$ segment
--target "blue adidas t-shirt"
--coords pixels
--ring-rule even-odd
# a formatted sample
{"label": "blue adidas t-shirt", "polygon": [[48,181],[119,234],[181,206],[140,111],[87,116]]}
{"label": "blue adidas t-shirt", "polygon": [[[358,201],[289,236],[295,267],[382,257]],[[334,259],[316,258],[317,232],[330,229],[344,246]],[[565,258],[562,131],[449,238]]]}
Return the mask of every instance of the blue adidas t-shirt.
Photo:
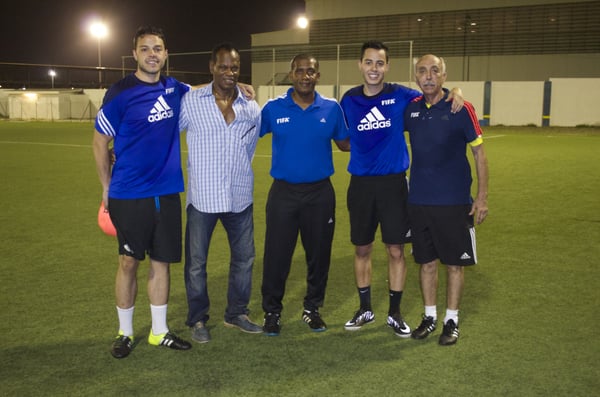
{"label": "blue adidas t-shirt", "polygon": [[164,76],[156,83],[145,83],[132,74],[114,84],[107,92],[95,121],[95,129],[103,134],[113,136],[116,161],[113,167],[108,197],[119,199],[131,199],[151,197],[182,192],[184,187],[181,165],[180,133],[178,124],[181,98],[191,88],[187,85],[179,82],[173,78]]}
{"label": "blue adidas t-shirt", "polygon": [[409,158],[404,133],[403,117],[406,106],[415,98],[419,96],[421,92],[393,83],[385,83],[382,91],[378,94],[370,97],[363,94],[363,85],[352,88],[345,93],[340,103],[349,128],[351,149],[348,171],[353,175],[362,176],[375,176],[395,174],[405,172],[409,165]]}
{"label": "blue adidas t-shirt", "polygon": [[343,140],[347,138],[347,129],[340,106],[334,99],[326,98],[315,92],[315,100],[309,107],[304,110],[295,103],[292,98],[293,87],[286,94],[271,100],[265,104],[262,110],[262,117],[260,137],[272,132],[272,159],[271,176],[276,179],[283,180],[290,183],[310,183],[325,179],[332,175],[334,171],[331,140]]}

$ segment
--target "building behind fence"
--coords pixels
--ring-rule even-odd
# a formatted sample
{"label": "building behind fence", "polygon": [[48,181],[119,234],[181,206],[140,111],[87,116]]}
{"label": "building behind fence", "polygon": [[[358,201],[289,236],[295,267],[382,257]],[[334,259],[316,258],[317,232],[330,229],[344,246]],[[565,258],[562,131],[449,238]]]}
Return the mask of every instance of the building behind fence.
{"label": "building behind fence", "polygon": [[[297,29],[252,35],[252,48],[240,50],[243,74],[239,80],[254,85],[260,105],[286,90],[290,83],[287,77],[290,59],[299,52],[310,52],[319,58],[321,75],[319,91],[338,100],[349,87],[363,83],[357,66],[362,40],[381,39],[390,46],[391,68],[385,80],[401,82],[414,88],[412,70],[415,59],[427,52],[443,56],[447,64],[449,85],[461,87],[467,100],[473,102],[483,125],[600,125],[600,113],[597,109],[600,75],[600,1],[550,0],[475,0],[416,2],[380,0],[306,0],[306,13],[312,21],[308,30]],[[123,56],[120,67],[107,67],[99,70],[104,86],[100,86],[98,68],[62,65],[0,64],[0,117],[15,119],[93,119],[105,88],[134,70],[135,64],[131,56]],[[190,84],[207,83],[211,77],[208,71],[210,51],[170,54],[165,73]],[[50,70],[56,70],[56,76],[49,75]]]}

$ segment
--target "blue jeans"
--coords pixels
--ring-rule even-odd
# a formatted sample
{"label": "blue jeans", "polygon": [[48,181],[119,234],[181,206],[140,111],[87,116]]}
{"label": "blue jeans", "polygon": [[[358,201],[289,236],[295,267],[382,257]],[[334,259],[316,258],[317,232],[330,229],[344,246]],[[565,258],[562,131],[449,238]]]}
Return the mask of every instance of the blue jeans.
{"label": "blue jeans", "polygon": [[230,321],[240,315],[250,313],[247,307],[250,299],[252,279],[252,271],[255,255],[253,215],[253,204],[240,213],[204,213],[195,209],[192,205],[187,205],[187,219],[185,239],[185,265],[184,274],[188,305],[188,315],[186,325],[192,326],[199,321],[208,322],[210,303],[207,286],[207,274],[206,267],[210,241],[217,222],[219,219],[227,233],[230,248],[230,262],[226,312],[224,316],[225,321]]}

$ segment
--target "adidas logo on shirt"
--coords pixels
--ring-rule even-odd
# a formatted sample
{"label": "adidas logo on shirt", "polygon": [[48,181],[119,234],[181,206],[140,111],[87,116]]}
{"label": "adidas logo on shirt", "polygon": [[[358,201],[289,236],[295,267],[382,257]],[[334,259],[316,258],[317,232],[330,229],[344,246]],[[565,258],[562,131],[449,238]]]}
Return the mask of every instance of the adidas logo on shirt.
{"label": "adidas logo on shirt", "polygon": [[378,129],[383,128],[387,128],[391,126],[391,120],[386,120],[382,113],[376,108],[378,107],[373,107],[360,122],[357,127],[358,131],[366,131]]}
{"label": "adidas logo on shirt", "polygon": [[172,109],[167,103],[161,95],[157,100],[150,112],[150,114],[148,117],[148,122],[153,123],[165,119],[171,118],[175,115]]}

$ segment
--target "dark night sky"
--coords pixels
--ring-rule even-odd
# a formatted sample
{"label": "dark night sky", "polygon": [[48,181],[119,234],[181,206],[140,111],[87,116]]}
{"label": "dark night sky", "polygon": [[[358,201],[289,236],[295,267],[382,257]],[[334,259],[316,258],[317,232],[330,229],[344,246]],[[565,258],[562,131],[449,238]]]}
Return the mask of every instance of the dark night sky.
{"label": "dark night sky", "polygon": [[139,25],[155,25],[163,28],[167,38],[167,47],[170,53],[201,51],[208,51],[216,44],[223,41],[230,41],[240,50],[250,48],[251,40],[250,34],[292,28],[296,17],[304,11],[304,0],[238,0],[222,1],[188,0],[39,0],[35,1],[11,0],[4,3],[1,10],[0,35],[2,42],[0,46],[0,62],[9,62],[88,66],[96,66],[98,61],[97,42],[89,33],[89,22],[94,17],[100,17],[109,27],[109,36],[102,41],[102,65],[110,67],[121,67],[121,55],[131,55],[132,37]]}

